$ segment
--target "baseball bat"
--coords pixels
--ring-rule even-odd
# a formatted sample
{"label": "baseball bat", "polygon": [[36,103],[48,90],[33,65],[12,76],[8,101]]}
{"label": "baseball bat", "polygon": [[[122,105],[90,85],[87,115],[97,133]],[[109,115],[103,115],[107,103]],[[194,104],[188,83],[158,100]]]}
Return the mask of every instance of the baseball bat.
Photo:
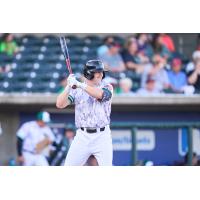
{"label": "baseball bat", "polygon": [[[60,41],[61,49],[63,53],[66,63],[67,68],[70,74],[72,74],[72,68],[71,67],[69,54],[67,44],[65,38],[66,37],[60,37]],[[72,86],[73,89],[77,89],[76,88],[75,84],[74,86]]]}

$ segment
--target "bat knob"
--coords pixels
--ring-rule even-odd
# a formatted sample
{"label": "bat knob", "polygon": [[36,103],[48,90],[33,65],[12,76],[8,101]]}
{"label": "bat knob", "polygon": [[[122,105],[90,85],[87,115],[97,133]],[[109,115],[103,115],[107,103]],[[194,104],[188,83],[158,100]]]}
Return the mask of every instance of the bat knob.
{"label": "bat knob", "polygon": [[73,84],[72,89],[76,89],[77,87],[78,86],[74,85]]}

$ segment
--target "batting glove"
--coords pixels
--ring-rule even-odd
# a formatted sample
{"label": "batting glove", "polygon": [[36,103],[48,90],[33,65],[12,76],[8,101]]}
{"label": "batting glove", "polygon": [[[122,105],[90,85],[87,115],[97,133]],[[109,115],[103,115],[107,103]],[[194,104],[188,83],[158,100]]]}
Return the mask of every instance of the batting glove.
{"label": "batting glove", "polygon": [[71,85],[72,80],[74,80],[75,79],[74,74],[70,74],[67,79],[67,87],[66,85],[65,90],[68,94],[70,92],[71,88],[70,83]]}
{"label": "batting glove", "polygon": [[85,90],[87,86],[87,84],[79,82],[80,81],[75,80],[74,85],[76,85],[77,88],[81,88],[81,89]]}
{"label": "batting glove", "polygon": [[76,80],[76,79],[74,74],[70,74],[67,79],[67,83],[69,86],[71,82],[75,80]]}

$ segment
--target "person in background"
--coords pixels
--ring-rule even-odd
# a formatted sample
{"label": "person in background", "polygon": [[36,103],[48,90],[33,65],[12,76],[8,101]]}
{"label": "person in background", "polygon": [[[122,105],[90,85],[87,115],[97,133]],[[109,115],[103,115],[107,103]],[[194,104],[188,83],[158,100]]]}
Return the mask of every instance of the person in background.
{"label": "person in background", "polygon": [[166,58],[166,61],[171,59],[171,53],[163,43],[163,39],[161,35],[157,34],[155,34],[153,38],[152,45],[154,53],[154,54],[158,54],[164,58],[165,60]]}
{"label": "person in background", "polygon": [[186,69],[186,73],[190,73],[189,72],[194,70],[195,68],[196,62],[197,64],[200,60],[200,50],[197,50],[193,52],[192,57],[192,61],[187,64]]}
{"label": "person in background", "polygon": [[114,38],[111,36],[109,36],[105,38],[103,44],[103,46],[102,44],[99,48],[98,46],[97,53],[98,57],[99,57],[104,54],[108,52],[109,48],[108,47],[109,43],[110,43],[114,42]]}
{"label": "person in background", "polygon": [[9,33],[5,33],[2,37],[0,44],[0,53],[4,53],[8,55],[9,56],[11,56],[17,53],[18,52],[18,48],[17,44],[14,39],[13,35]]}
{"label": "person in background", "polygon": [[187,78],[186,74],[182,71],[181,72],[182,68],[182,63],[181,59],[177,58],[174,58],[172,61],[171,71],[170,69],[168,72],[168,76],[170,84],[170,89],[171,87],[172,92],[177,93],[182,93],[183,91],[184,86],[188,85],[187,84]]}
{"label": "person in background", "polygon": [[152,96],[161,94],[161,92],[156,88],[155,83],[155,79],[153,77],[149,76],[146,81],[146,83],[144,88],[140,88],[137,92],[138,95],[145,96]]}
{"label": "person in background", "polygon": [[141,59],[138,55],[137,53],[138,51],[138,47],[137,40],[134,38],[128,38],[127,42],[126,40],[125,48],[122,52],[121,54],[126,67],[126,69],[131,70],[137,73],[141,73],[143,70],[143,66],[141,64]]}
{"label": "person in background", "polygon": [[[192,166],[199,166],[200,165],[199,160],[199,159],[196,153],[193,153],[192,160]],[[187,165],[188,161],[188,154],[186,154],[185,159],[185,165]]]}
{"label": "person in background", "polygon": [[115,73],[124,72],[125,70],[125,66],[121,56],[119,53],[120,49],[120,45],[116,42],[112,42],[108,44],[108,51],[103,54],[99,56],[99,58],[104,64],[108,69],[110,72]]}
{"label": "person in background", "polygon": [[19,164],[26,166],[47,166],[49,165],[46,157],[50,156],[49,155],[49,148],[55,139],[55,137],[52,131],[48,125],[50,121],[50,114],[47,112],[40,112],[37,114],[37,118],[36,120],[24,123],[17,132],[17,144],[18,160]]}
{"label": "person in background", "polygon": [[174,51],[175,53],[175,47],[172,37],[168,34],[164,33],[160,33],[160,38],[161,36],[162,43],[169,51],[173,53]]}
{"label": "person in background", "polygon": [[200,93],[200,60],[195,63],[195,67],[194,70],[190,71],[188,74],[188,82],[189,84],[194,86],[195,90],[195,93]]}
{"label": "person in background", "polygon": [[120,79],[119,84],[119,88],[117,92],[117,90],[115,91],[117,95],[124,96],[130,96],[134,95],[133,91],[131,90],[133,86],[133,83],[131,79],[129,78],[123,78],[125,79]]}
{"label": "person in background", "polygon": [[67,125],[65,129],[64,130],[64,134],[62,138],[59,142],[60,143],[54,143],[55,150],[51,153],[49,160],[50,165],[53,166],[59,166],[64,165],[64,162],[70,146],[75,136],[75,132],[73,127],[71,125]]}
{"label": "person in background", "polygon": [[138,50],[139,53],[137,54],[142,55],[148,58],[148,62],[151,58],[152,60],[153,54],[153,49],[150,43],[150,38],[149,34],[145,33],[142,33],[137,36]]}
{"label": "person in background", "polygon": [[151,76],[155,81],[155,86],[156,90],[161,91],[169,89],[170,86],[168,77],[167,72],[165,69],[166,61],[160,54],[155,54],[153,57],[153,61],[152,59],[153,64],[146,65],[142,74],[141,81],[141,87],[144,88],[145,88],[146,82],[149,76]]}

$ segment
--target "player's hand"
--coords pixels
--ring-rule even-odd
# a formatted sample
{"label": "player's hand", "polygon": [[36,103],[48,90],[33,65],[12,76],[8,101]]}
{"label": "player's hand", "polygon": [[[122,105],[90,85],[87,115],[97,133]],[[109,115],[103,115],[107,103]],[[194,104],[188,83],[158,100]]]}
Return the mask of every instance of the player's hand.
{"label": "player's hand", "polygon": [[69,86],[71,82],[76,79],[74,74],[70,74],[67,79],[67,83]]}
{"label": "player's hand", "polygon": [[20,165],[23,165],[24,163],[24,157],[23,156],[19,156],[17,160]]}
{"label": "player's hand", "polygon": [[84,90],[86,90],[84,89],[88,86],[84,83],[79,82],[81,81],[75,80],[73,84],[78,88],[80,88]]}
{"label": "player's hand", "polygon": [[68,84],[70,87],[74,87],[72,86],[76,85],[76,80],[75,75],[74,77],[70,77],[68,80]]}

